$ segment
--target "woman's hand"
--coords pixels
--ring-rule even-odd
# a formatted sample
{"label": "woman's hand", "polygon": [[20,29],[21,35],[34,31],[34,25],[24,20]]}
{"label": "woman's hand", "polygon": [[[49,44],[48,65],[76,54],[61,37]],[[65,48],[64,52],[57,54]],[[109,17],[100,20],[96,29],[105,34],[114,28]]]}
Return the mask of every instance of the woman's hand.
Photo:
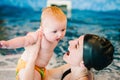
{"label": "woman's hand", "polygon": [[25,53],[26,51],[29,55],[29,59],[30,61],[34,61],[34,63],[37,58],[41,45],[42,32],[40,31],[38,31],[37,34],[37,40],[35,44],[28,46],[25,48]]}

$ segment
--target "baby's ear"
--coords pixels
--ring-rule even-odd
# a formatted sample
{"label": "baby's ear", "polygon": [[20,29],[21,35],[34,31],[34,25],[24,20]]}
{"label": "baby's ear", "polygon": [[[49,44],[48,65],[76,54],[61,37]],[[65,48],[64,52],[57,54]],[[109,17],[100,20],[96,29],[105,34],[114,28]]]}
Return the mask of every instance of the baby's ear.
{"label": "baby's ear", "polygon": [[40,28],[36,31],[40,31],[43,32],[43,29],[41,25]]}
{"label": "baby's ear", "polygon": [[39,26],[41,27],[39,29],[43,31],[43,26]]}

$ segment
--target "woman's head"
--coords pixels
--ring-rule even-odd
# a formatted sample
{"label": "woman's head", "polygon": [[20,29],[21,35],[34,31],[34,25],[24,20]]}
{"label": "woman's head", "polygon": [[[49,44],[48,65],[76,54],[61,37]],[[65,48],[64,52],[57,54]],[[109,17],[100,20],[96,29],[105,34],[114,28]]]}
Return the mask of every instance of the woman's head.
{"label": "woman's head", "polygon": [[91,34],[87,34],[85,35],[80,37],[80,38],[70,41],[69,45],[70,43],[70,45],[68,49],[69,50],[69,54],[68,52],[67,55],[65,53],[64,59],[66,62],[71,64],[72,65],[79,65],[81,61],[83,61],[85,66],[89,69],[92,68],[97,69],[95,70],[100,70],[106,67],[111,63],[113,59],[113,55],[114,49],[111,43],[106,39],[102,37],[100,37],[96,35]]}

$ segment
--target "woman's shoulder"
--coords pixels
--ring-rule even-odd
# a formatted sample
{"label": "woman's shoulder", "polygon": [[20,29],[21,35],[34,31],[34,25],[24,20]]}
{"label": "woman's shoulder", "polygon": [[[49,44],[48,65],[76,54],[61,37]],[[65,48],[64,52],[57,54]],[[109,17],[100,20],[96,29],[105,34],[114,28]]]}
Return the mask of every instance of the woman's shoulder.
{"label": "woman's shoulder", "polygon": [[65,64],[59,67],[59,69],[63,71],[62,72],[63,74],[66,70],[70,69],[70,65],[69,64]]}
{"label": "woman's shoulder", "polygon": [[89,70],[89,75],[88,75],[90,80],[94,80],[94,75],[91,70],[90,72]]}

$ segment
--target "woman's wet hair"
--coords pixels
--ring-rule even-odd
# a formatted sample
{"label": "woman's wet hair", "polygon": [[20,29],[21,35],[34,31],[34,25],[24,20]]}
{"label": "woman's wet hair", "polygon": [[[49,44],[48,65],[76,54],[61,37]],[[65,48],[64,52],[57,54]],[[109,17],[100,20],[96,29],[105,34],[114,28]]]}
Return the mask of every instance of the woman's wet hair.
{"label": "woman's wet hair", "polygon": [[114,48],[110,41],[105,38],[97,36],[98,35],[90,34],[86,34],[84,37],[84,41],[83,56],[83,60],[85,65],[88,69],[93,68],[97,70],[100,70],[106,67],[110,64],[112,64],[110,63],[114,60],[113,59]]}

